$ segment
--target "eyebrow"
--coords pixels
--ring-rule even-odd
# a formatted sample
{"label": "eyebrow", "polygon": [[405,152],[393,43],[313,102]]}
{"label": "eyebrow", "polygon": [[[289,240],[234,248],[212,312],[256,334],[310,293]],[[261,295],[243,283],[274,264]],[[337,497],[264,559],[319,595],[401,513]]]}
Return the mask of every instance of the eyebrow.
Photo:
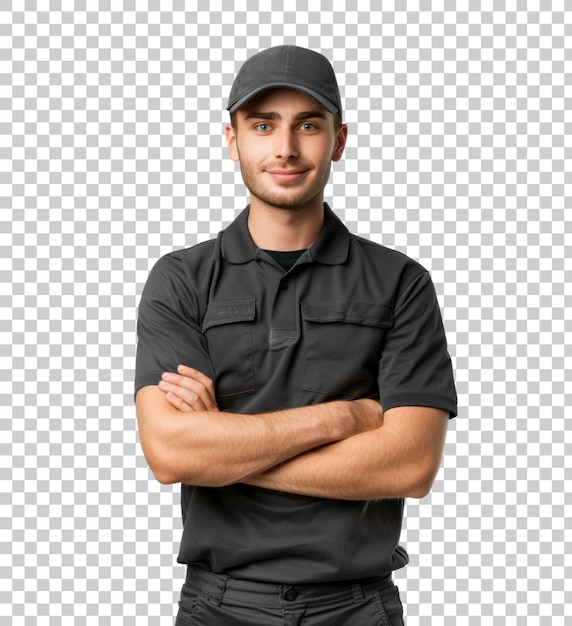
{"label": "eyebrow", "polygon": [[[272,120],[272,121],[281,119],[281,116],[275,112],[266,112],[252,111],[245,116],[245,120],[254,119]],[[299,113],[294,117],[295,121],[300,121],[317,118],[326,119],[326,116],[324,112],[317,110],[312,110]]]}

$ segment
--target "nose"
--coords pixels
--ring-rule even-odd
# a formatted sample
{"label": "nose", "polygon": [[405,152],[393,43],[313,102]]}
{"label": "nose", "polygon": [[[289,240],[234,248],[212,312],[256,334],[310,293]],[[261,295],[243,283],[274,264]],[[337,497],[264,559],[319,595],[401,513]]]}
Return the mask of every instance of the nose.
{"label": "nose", "polygon": [[298,157],[298,147],[296,137],[294,131],[289,128],[283,128],[276,134],[275,153],[275,157],[278,159],[285,160]]}

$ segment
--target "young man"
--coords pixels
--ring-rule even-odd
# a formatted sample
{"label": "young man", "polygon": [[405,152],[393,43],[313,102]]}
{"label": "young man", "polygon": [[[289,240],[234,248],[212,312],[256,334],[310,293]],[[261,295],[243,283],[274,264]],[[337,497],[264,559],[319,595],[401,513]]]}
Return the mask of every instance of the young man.
{"label": "young man", "polygon": [[251,203],[217,239],[163,257],[151,272],[139,307],[136,400],[139,429],[144,454],[156,478],[163,483],[182,483],[183,536],[178,560],[189,567],[176,623],[214,625],[332,625],[402,624],[402,606],[390,573],[408,562],[407,552],[398,544],[405,497],[423,497],[430,489],[440,463],[449,417],[456,415],[456,394],[439,308],[428,272],[406,256],[350,234],[323,200],[332,162],[342,158],[347,136],[337,82],[331,64],[319,53],[292,46],[277,46],[253,56],[243,65],[232,86],[228,107],[232,119],[225,132],[231,158],[240,165]]}

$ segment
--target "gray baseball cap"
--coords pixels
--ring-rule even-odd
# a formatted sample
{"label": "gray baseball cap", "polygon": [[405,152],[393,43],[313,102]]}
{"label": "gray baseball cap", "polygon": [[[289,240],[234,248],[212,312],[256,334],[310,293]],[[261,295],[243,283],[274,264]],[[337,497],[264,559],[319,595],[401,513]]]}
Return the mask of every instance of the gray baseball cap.
{"label": "gray baseball cap", "polygon": [[232,114],[253,98],[265,90],[277,88],[287,88],[302,92],[313,98],[329,112],[342,116],[342,107],[339,89],[333,67],[326,57],[314,51],[293,45],[284,45],[271,48],[258,53],[248,59],[239,70],[231,88],[227,109]]}

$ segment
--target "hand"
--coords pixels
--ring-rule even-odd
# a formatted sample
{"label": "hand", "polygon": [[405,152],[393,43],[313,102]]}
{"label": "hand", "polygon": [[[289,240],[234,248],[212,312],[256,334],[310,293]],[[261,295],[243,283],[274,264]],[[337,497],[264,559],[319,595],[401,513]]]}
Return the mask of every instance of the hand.
{"label": "hand", "polygon": [[198,370],[182,365],[178,365],[177,373],[165,372],[158,386],[165,394],[165,398],[172,406],[181,411],[186,412],[206,410],[213,411],[219,411],[216,401],[214,384],[212,380]]}

